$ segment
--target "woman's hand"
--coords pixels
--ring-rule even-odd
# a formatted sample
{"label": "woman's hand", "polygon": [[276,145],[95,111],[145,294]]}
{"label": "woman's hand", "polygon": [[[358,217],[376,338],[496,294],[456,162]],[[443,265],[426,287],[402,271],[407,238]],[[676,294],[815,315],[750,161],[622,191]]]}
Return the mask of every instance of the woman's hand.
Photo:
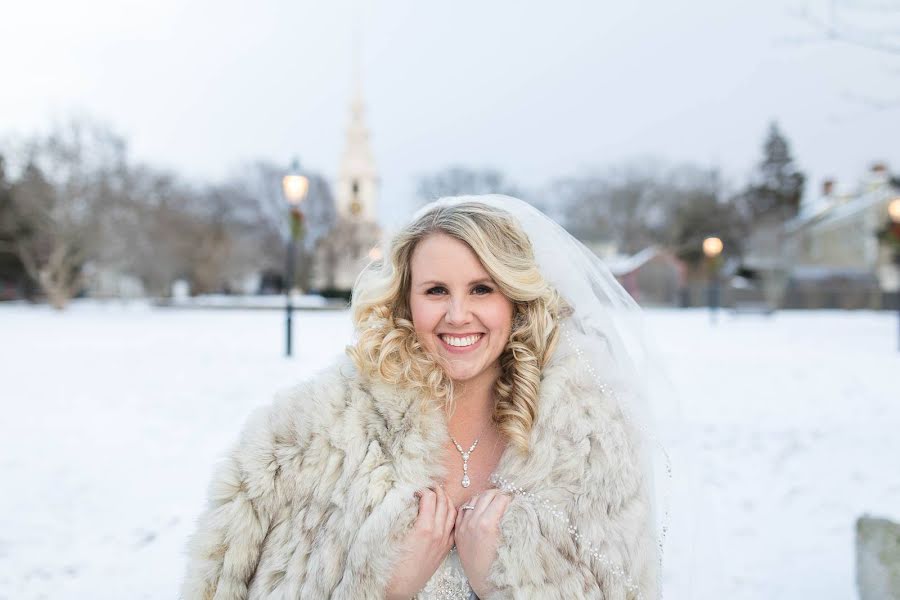
{"label": "woman's hand", "polygon": [[460,507],[457,512],[454,534],[459,558],[471,586],[479,598],[486,598],[493,589],[487,581],[487,575],[496,556],[499,540],[499,522],[511,500],[510,496],[495,489],[489,489],[467,503],[476,507],[472,510],[464,510]]}
{"label": "woman's hand", "polygon": [[456,511],[452,501],[442,487],[415,492],[419,497],[418,515],[412,530],[406,537],[387,589],[387,598],[408,600],[415,595],[424,587],[448,554],[454,543],[454,523],[456,519]]}

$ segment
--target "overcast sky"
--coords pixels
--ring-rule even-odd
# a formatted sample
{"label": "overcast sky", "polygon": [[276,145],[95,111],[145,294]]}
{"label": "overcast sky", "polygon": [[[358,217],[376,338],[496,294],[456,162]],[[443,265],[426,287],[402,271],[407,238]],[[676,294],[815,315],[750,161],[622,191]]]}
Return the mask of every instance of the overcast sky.
{"label": "overcast sky", "polygon": [[[724,2],[720,0],[605,2],[495,2],[462,0],[435,2],[153,0],[3,1],[0,17],[0,137],[46,128],[49,121],[80,111],[105,119],[129,139],[133,157],[198,178],[218,179],[243,161],[260,158],[286,163],[296,154],[305,166],[335,176],[349,114],[354,31],[361,31],[362,81],[374,152],[382,179],[380,213],[387,224],[396,222],[414,191],[414,176],[452,164],[496,167],[527,189],[562,175],[645,157],[718,166],[733,183],[743,182],[758,159],[768,122],[777,118],[816,191],[822,178],[830,175],[849,185],[877,159],[900,171],[900,108],[878,109],[855,99],[900,102],[900,57],[816,39],[813,30],[796,13],[802,6],[826,18],[833,3],[841,20],[887,28],[886,18],[900,16],[900,7],[889,13],[845,9],[840,0]],[[867,6],[888,6],[889,0],[857,0]]]}

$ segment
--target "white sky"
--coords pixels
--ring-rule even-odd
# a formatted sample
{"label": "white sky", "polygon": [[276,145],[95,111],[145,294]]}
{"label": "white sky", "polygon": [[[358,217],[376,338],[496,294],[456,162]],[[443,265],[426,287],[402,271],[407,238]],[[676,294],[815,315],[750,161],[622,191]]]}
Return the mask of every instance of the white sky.
{"label": "white sky", "polygon": [[[900,101],[900,58],[835,43],[790,43],[787,38],[810,37],[810,28],[793,13],[802,6],[826,15],[830,0],[729,2],[719,0],[606,2],[433,2],[153,0],[0,1],[0,137],[31,132],[79,110],[105,119],[130,140],[133,157],[195,177],[219,178],[242,161],[261,157],[286,164],[295,153],[304,165],[335,176],[349,114],[354,30],[362,30],[363,84],[373,147],[382,179],[381,215],[388,224],[404,217],[402,209],[414,191],[414,176],[455,163],[499,168],[526,188],[592,166],[605,166],[645,156],[718,165],[734,183],[743,182],[759,157],[768,121],[777,118],[816,191],[823,176],[834,176],[847,185],[858,179],[873,160],[883,160],[900,171],[900,109],[878,110],[847,99],[852,94],[881,101]],[[855,16],[834,0],[844,18]]]}

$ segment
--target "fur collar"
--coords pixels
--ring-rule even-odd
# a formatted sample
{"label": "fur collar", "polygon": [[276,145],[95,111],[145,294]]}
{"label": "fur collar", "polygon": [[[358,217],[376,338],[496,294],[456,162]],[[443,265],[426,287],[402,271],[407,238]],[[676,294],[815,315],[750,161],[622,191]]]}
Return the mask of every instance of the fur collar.
{"label": "fur collar", "polygon": [[[555,356],[542,374],[536,418],[530,437],[531,449],[526,457],[510,444],[499,461],[493,474],[506,481],[532,488],[560,478],[552,472],[561,469],[568,471],[566,481],[574,481],[584,470],[585,465],[577,460],[585,457],[584,451],[564,459],[561,455],[574,442],[586,444],[597,414],[585,392],[589,386],[575,356]],[[398,469],[398,479],[425,487],[447,477],[443,461],[433,459],[440,456],[449,440],[447,422],[442,408],[433,403],[421,402],[414,392],[378,381],[369,381],[360,377],[350,359],[346,358],[341,369],[348,377],[352,394],[364,409],[378,415],[383,427],[369,428],[380,444],[396,458],[412,453],[425,459],[420,461],[395,460],[394,464]]]}

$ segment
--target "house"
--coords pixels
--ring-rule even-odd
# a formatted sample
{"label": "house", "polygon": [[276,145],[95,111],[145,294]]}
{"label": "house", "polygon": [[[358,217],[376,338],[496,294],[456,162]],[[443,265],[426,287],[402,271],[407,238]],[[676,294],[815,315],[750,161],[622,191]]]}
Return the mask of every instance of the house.
{"label": "house", "polygon": [[798,215],[784,224],[780,248],[789,267],[787,287],[784,299],[784,306],[819,308],[878,308],[884,305],[886,296],[897,284],[897,267],[893,265],[887,249],[882,247],[877,238],[877,232],[888,220],[888,203],[900,195],[900,180],[891,177],[885,164],[876,163],[855,190],[840,192],[833,181],[825,181],[820,196],[803,204]]}
{"label": "house", "polygon": [[634,300],[643,305],[674,306],[684,305],[687,301],[685,295],[688,291],[687,280],[687,265],[673,254],[664,248],[653,246],[648,247],[631,256],[617,254],[612,246],[605,244],[587,246],[602,258],[618,281]]}

